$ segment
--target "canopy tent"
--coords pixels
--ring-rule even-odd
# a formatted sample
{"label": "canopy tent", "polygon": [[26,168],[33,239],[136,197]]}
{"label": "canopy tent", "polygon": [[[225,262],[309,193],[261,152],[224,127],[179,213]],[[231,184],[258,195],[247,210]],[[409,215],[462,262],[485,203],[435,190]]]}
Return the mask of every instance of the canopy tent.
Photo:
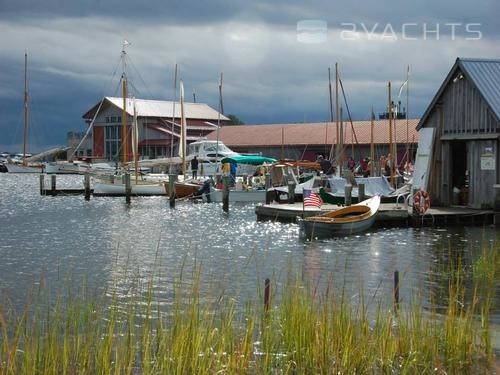
{"label": "canopy tent", "polygon": [[233,162],[237,164],[242,164],[261,165],[265,163],[270,164],[274,163],[278,160],[272,158],[266,157],[259,155],[235,155],[230,157],[226,157],[221,160],[222,163],[229,163]]}

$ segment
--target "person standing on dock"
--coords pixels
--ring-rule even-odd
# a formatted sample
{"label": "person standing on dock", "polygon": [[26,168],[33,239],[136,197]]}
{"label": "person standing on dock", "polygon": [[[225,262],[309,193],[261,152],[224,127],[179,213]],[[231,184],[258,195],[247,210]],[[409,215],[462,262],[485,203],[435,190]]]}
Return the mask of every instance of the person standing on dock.
{"label": "person standing on dock", "polygon": [[192,177],[193,179],[197,179],[198,164],[199,164],[198,160],[195,155],[194,157],[191,161],[191,165]]}

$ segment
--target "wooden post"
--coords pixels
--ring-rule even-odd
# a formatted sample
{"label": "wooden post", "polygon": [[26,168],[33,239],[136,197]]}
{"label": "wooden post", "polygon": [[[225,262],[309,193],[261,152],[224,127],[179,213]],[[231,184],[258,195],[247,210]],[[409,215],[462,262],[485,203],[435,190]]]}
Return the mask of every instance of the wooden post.
{"label": "wooden post", "polygon": [[44,176],[45,176],[44,174],[40,174],[40,179],[39,177],[40,185],[40,195],[45,195],[45,189]]}
{"label": "wooden post", "polygon": [[175,202],[176,196],[175,183],[177,175],[173,174],[169,174],[169,196],[170,208],[175,208]]}
{"label": "wooden post", "polygon": [[364,201],[366,199],[365,192],[365,185],[363,183],[359,183],[361,184],[358,184],[358,202]]}
{"label": "wooden post", "polygon": [[271,186],[271,175],[268,173],[266,173],[265,176],[265,181],[266,199],[266,204],[270,204],[271,203],[273,194],[276,194],[276,192],[273,192],[269,191],[269,190]]}
{"label": "wooden post", "polygon": [[53,174],[51,176],[51,195],[55,196],[56,194],[56,176],[57,175]]}
{"label": "wooden post", "polygon": [[125,182],[125,191],[126,203],[129,204],[130,204],[131,186],[131,184],[130,173],[126,172],[124,176]]}
{"label": "wooden post", "polygon": [[266,173],[265,176],[265,188],[266,190],[270,188],[271,186],[271,177],[270,173]]}
{"label": "wooden post", "polygon": [[231,176],[223,176],[222,180],[223,182],[222,200],[223,204],[223,211],[227,213],[229,212],[229,187],[231,183]]}
{"label": "wooden post", "polygon": [[88,172],[84,174],[84,195],[86,201],[90,200],[90,176]]}
{"label": "wooden post", "polygon": [[296,185],[294,182],[290,181],[288,183],[288,203],[293,204],[295,201],[295,189]]}
{"label": "wooden post", "polygon": [[268,312],[270,303],[270,280],[271,279],[267,278],[265,280],[264,300],[264,306],[265,312]]}
{"label": "wooden post", "polygon": [[345,206],[350,206],[352,202],[352,185],[348,184],[346,184],[345,187],[345,197],[344,202]]}
{"label": "wooden post", "polygon": [[399,308],[399,272],[396,270],[394,273],[394,308],[395,312],[397,312]]}

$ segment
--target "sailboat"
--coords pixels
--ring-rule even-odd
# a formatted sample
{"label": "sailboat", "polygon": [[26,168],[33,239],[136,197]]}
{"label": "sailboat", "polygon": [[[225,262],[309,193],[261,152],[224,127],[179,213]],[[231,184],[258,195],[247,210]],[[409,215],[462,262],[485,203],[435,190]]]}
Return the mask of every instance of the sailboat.
{"label": "sailboat", "polygon": [[[166,194],[163,181],[154,181],[144,180],[139,176],[138,155],[138,135],[137,112],[134,100],[132,98],[133,113],[132,134],[132,150],[134,169],[134,177],[131,181],[131,194],[138,196],[164,195]],[[101,176],[99,180],[94,185],[94,195],[99,196],[124,196],[126,193],[124,178],[124,173],[116,176]],[[126,137],[123,137],[124,142],[126,142]],[[125,166],[129,166],[130,163],[126,163]],[[125,155],[123,160],[127,161]],[[128,106],[125,103],[125,108]]]}
{"label": "sailboat", "polygon": [[137,119],[138,115],[135,104],[135,99],[127,99],[127,81],[125,69],[125,47],[130,44],[124,41],[122,51],[122,62],[123,66],[122,81],[123,110],[122,119],[122,169],[120,175],[100,176],[94,185],[94,195],[99,196],[122,196],[126,194],[125,175],[130,169],[130,164],[128,160],[128,134],[129,132],[127,123],[129,114],[127,108],[132,106],[133,110],[133,123],[131,135],[132,137],[132,152],[135,178],[131,180],[131,195],[165,195],[164,181],[147,181],[139,178],[138,151],[138,128]]}
{"label": "sailboat", "polygon": [[[180,95],[181,117],[181,124],[179,146],[179,156],[181,160],[183,181],[175,181],[175,187],[176,197],[181,198],[196,195],[202,187],[202,182],[192,179],[188,180],[186,177],[186,155],[187,141],[186,143],[187,135],[187,124],[184,109],[184,88],[182,80],[180,80]],[[165,191],[168,193],[169,186],[165,184]]]}
{"label": "sailboat", "polygon": [[22,158],[19,163],[14,162],[14,160],[10,159],[8,161],[5,165],[6,168],[9,173],[39,173],[43,172],[43,164],[28,164],[27,153],[26,151],[27,147],[28,116],[28,100],[27,77],[27,55],[25,52],[25,63],[24,86],[24,116],[23,139],[23,151]]}

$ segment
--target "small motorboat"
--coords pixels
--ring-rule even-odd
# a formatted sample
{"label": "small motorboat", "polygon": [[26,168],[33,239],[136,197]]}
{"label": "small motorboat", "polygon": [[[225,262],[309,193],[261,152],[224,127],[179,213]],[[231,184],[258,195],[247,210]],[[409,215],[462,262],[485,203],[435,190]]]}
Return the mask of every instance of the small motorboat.
{"label": "small motorboat", "polygon": [[343,236],[362,232],[368,230],[373,224],[380,205],[380,196],[376,195],[371,198],[354,205],[331,211],[324,214],[302,218],[298,217],[297,220],[302,234],[309,239],[323,237]]}

